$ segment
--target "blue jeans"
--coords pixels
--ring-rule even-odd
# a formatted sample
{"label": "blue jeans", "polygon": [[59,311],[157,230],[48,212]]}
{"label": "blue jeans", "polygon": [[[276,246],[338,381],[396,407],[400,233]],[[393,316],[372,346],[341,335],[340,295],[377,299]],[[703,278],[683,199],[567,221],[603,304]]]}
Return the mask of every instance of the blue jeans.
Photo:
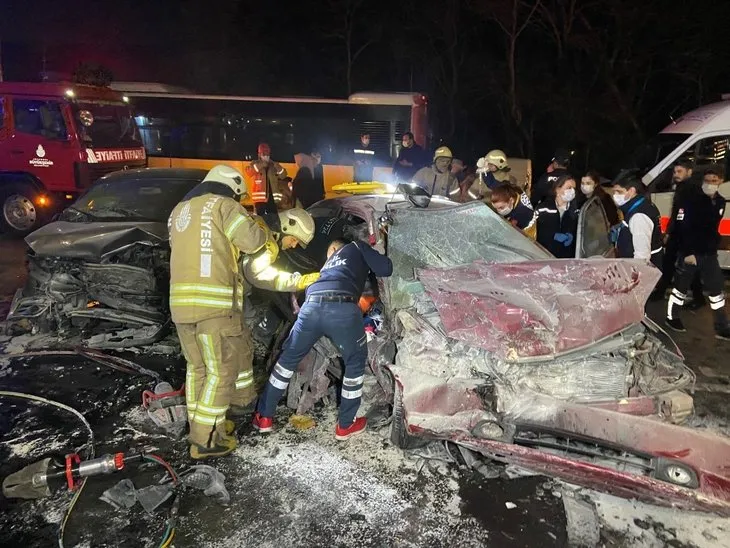
{"label": "blue jeans", "polygon": [[284,345],[284,349],[271,373],[270,377],[258,402],[257,411],[264,417],[272,417],[279,401],[283,395],[297,366],[322,335],[329,337],[338,348],[343,358],[345,365],[338,422],[341,427],[349,427],[353,422],[361,401],[365,367],[367,358],[367,346],[361,309],[356,303],[305,302],[301,308],[296,321]]}

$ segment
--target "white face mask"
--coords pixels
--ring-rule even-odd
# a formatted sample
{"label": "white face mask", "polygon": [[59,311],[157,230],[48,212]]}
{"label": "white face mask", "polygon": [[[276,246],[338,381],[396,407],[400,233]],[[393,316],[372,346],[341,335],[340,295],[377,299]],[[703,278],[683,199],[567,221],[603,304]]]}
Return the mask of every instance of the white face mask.
{"label": "white face mask", "polygon": [[719,190],[719,185],[704,183],[702,184],[702,189],[705,194],[709,196],[714,196]]}
{"label": "white face mask", "polygon": [[500,216],[506,217],[508,215],[513,211],[513,207],[507,206],[497,210]]}
{"label": "white face mask", "polygon": [[616,205],[616,206],[620,207],[627,203],[629,200],[626,194],[625,193],[619,194],[620,193],[617,193],[613,194],[613,200]]}
{"label": "white face mask", "polygon": [[595,185],[594,185],[590,183],[585,183],[581,184],[581,190],[584,195],[589,196],[593,193],[595,189]]}
{"label": "white face mask", "polygon": [[568,202],[572,201],[575,197],[576,196],[575,189],[571,188],[570,188],[561,192],[561,197],[563,201]]}

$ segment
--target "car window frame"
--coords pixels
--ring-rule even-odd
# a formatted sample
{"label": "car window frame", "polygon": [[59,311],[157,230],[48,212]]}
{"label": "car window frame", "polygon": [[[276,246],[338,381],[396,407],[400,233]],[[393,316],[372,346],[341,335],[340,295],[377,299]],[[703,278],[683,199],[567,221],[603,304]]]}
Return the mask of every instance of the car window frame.
{"label": "car window frame", "polygon": [[[598,196],[593,196],[584,203],[579,212],[577,233],[576,234],[576,253],[575,257],[578,259],[591,258],[609,258],[615,256],[615,247],[610,243],[609,238],[610,224],[604,207]],[[605,227],[604,237],[607,244],[607,248],[602,254],[598,255],[584,256],[583,251],[584,246],[583,244],[586,234],[586,218],[588,210],[593,208],[596,204],[602,215]]]}

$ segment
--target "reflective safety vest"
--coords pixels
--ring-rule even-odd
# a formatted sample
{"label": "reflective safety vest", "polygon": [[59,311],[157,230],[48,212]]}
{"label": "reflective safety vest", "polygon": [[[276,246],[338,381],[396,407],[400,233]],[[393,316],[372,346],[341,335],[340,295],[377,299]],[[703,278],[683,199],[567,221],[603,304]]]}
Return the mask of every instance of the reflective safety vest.
{"label": "reflective safety vest", "polygon": [[251,163],[245,170],[247,176],[250,182],[251,194],[253,203],[265,203],[269,201],[270,193],[272,198],[276,201],[281,201],[282,195],[279,189],[278,179],[285,179],[287,174],[285,169],[277,163],[272,162],[267,165],[258,160]]}
{"label": "reflective safety vest", "polygon": [[211,318],[236,314],[243,310],[243,285],[238,266],[240,253],[252,254],[264,249],[279,249],[270,232],[249,214],[241,204],[232,198],[214,194],[204,194],[179,203],[174,209],[168,221],[171,251],[170,268],[170,308],[173,321],[177,324],[195,323]]}

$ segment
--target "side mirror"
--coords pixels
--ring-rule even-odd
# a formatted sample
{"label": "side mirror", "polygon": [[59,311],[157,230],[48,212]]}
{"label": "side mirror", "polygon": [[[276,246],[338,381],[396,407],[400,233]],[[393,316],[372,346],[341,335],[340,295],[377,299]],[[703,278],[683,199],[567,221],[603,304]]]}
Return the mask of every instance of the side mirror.
{"label": "side mirror", "polygon": [[400,183],[397,188],[397,192],[404,194],[414,206],[421,208],[427,208],[430,203],[431,196],[425,189],[414,183]]}

